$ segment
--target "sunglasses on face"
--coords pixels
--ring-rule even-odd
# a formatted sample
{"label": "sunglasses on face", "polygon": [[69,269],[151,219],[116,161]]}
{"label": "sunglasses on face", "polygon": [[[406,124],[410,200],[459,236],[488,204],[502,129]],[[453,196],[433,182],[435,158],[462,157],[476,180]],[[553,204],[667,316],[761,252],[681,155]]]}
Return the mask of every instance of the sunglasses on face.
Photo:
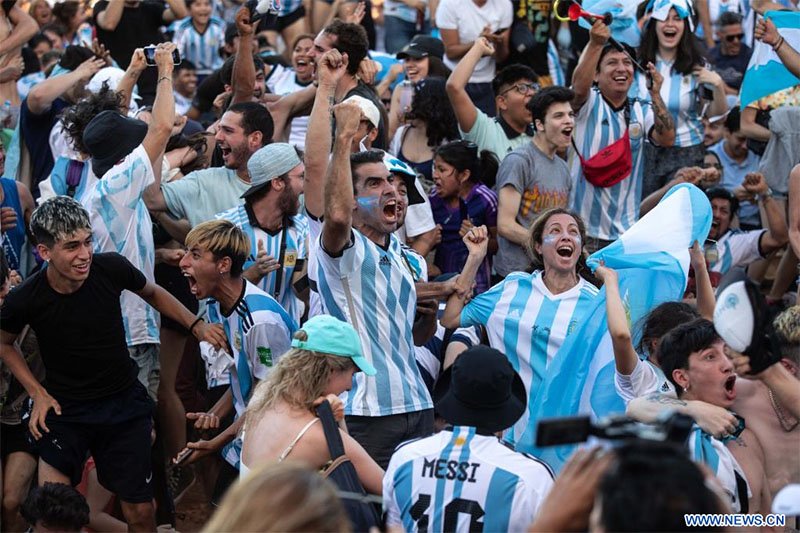
{"label": "sunglasses on face", "polygon": [[515,89],[520,95],[526,95],[530,92],[535,92],[540,88],[539,84],[535,83],[525,84],[527,83],[520,83],[512,86],[501,93],[500,96],[502,96]]}
{"label": "sunglasses on face", "polygon": [[738,34],[734,34],[725,36],[725,40],[728,42],[732,42],[735,40],[739,40],[739,41],[743,40],[744,36],[743,32]]}

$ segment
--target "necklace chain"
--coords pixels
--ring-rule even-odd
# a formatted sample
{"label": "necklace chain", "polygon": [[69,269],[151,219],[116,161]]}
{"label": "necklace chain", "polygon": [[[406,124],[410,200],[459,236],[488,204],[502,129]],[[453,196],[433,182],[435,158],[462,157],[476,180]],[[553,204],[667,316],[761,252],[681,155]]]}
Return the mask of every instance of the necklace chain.
{"label": "necklace chain", "polygon": [[784,431],[789,432],[793,430],[798,424],[799,420],[789,421],[794,417],[787,416],[784,412],[783,408],[780,406],[775,398],[772,390],[768,386],[768,394],[773,408],[778,418],[780,424]]}

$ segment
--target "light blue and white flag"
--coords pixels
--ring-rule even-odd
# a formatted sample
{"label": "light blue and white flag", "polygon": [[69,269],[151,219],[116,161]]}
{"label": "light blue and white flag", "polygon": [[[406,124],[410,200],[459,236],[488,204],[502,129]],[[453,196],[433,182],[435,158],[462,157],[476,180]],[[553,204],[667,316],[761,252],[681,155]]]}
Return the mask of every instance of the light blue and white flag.
{"label": "light blue and white flag", "polygon": [[[800,79],[790,73],[771,46],[756,40],[751,58],[744,76],[740,92],[740,104],[742,109],[754,101],[784,89],[800,84]],[[766,18],[772,20],[778,32],[786,41],[784,46],[788,45],[800,52],[800,12],[788,11],[770,11],[765,14]]]}
{"label": "light blue and white flag", "polygon": [[[624,42],[635,48],[640,45],[641,33],[638,25],[637,16],[638,1],[634,0],[584,0],[581,3],[582,8],[588,12],[599,15],[603,15],[607,12],[611,13],[613,18],[610,26],[611,36],[621,42]],[[592,25],[582,17],[578,23],[584,28],[589,29]]]}
{"label": "light blue and white flag", "polygon": [[[705,194],[693,184],[681,184],[673,187],[655,208],[639,220],[615,242],[590,256],[586,262],[593,270],[601,261],[618,272],[620,291],[631,324],[635,324],[652,309],[663,302],[680,300],[686,287],[690,262],[689,249],[693,242],[704,242],[710,229],[712,218],[711,206]],[[607,325],[605,288],[603,288],[572,333],[567,338],[548,368],[546,376],[531,412],[531,420],[588,414],[595,419],[614,413],[624,413],[625,407],[614,386],[614,354]],[[540,457],[558,471],[572,452],[574,445],[536,448],[534,431],[532,439],[518,444],[517,449]]]}

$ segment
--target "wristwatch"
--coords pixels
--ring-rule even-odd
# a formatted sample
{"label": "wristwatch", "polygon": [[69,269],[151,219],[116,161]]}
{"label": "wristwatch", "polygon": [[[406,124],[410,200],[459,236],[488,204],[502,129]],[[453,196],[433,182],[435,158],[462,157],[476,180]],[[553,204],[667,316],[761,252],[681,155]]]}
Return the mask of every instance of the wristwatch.
{"label": "wristwatch", "polygon": [[757,202],[765,198],[773,196],[773,192],[771,188],[768,188],[766,193],[762,194],[755,194],[753,199]]}

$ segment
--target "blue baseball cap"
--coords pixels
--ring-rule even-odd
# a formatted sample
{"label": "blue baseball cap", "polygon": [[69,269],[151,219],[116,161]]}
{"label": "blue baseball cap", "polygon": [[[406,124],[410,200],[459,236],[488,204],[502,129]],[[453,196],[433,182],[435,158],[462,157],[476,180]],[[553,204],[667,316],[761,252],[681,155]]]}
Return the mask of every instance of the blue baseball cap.
{"label": "blue baseball cap", "polygon": [[363,355],[361,341],[355,329],[349,324],[329,315],[318,315],[308,320],[300,329],[306,333],[307,340],[292,339],[291,347],[342,357],[350,357],[359,369],[369,376],[374,376],[376,372],[375,368],[369,363]]}

